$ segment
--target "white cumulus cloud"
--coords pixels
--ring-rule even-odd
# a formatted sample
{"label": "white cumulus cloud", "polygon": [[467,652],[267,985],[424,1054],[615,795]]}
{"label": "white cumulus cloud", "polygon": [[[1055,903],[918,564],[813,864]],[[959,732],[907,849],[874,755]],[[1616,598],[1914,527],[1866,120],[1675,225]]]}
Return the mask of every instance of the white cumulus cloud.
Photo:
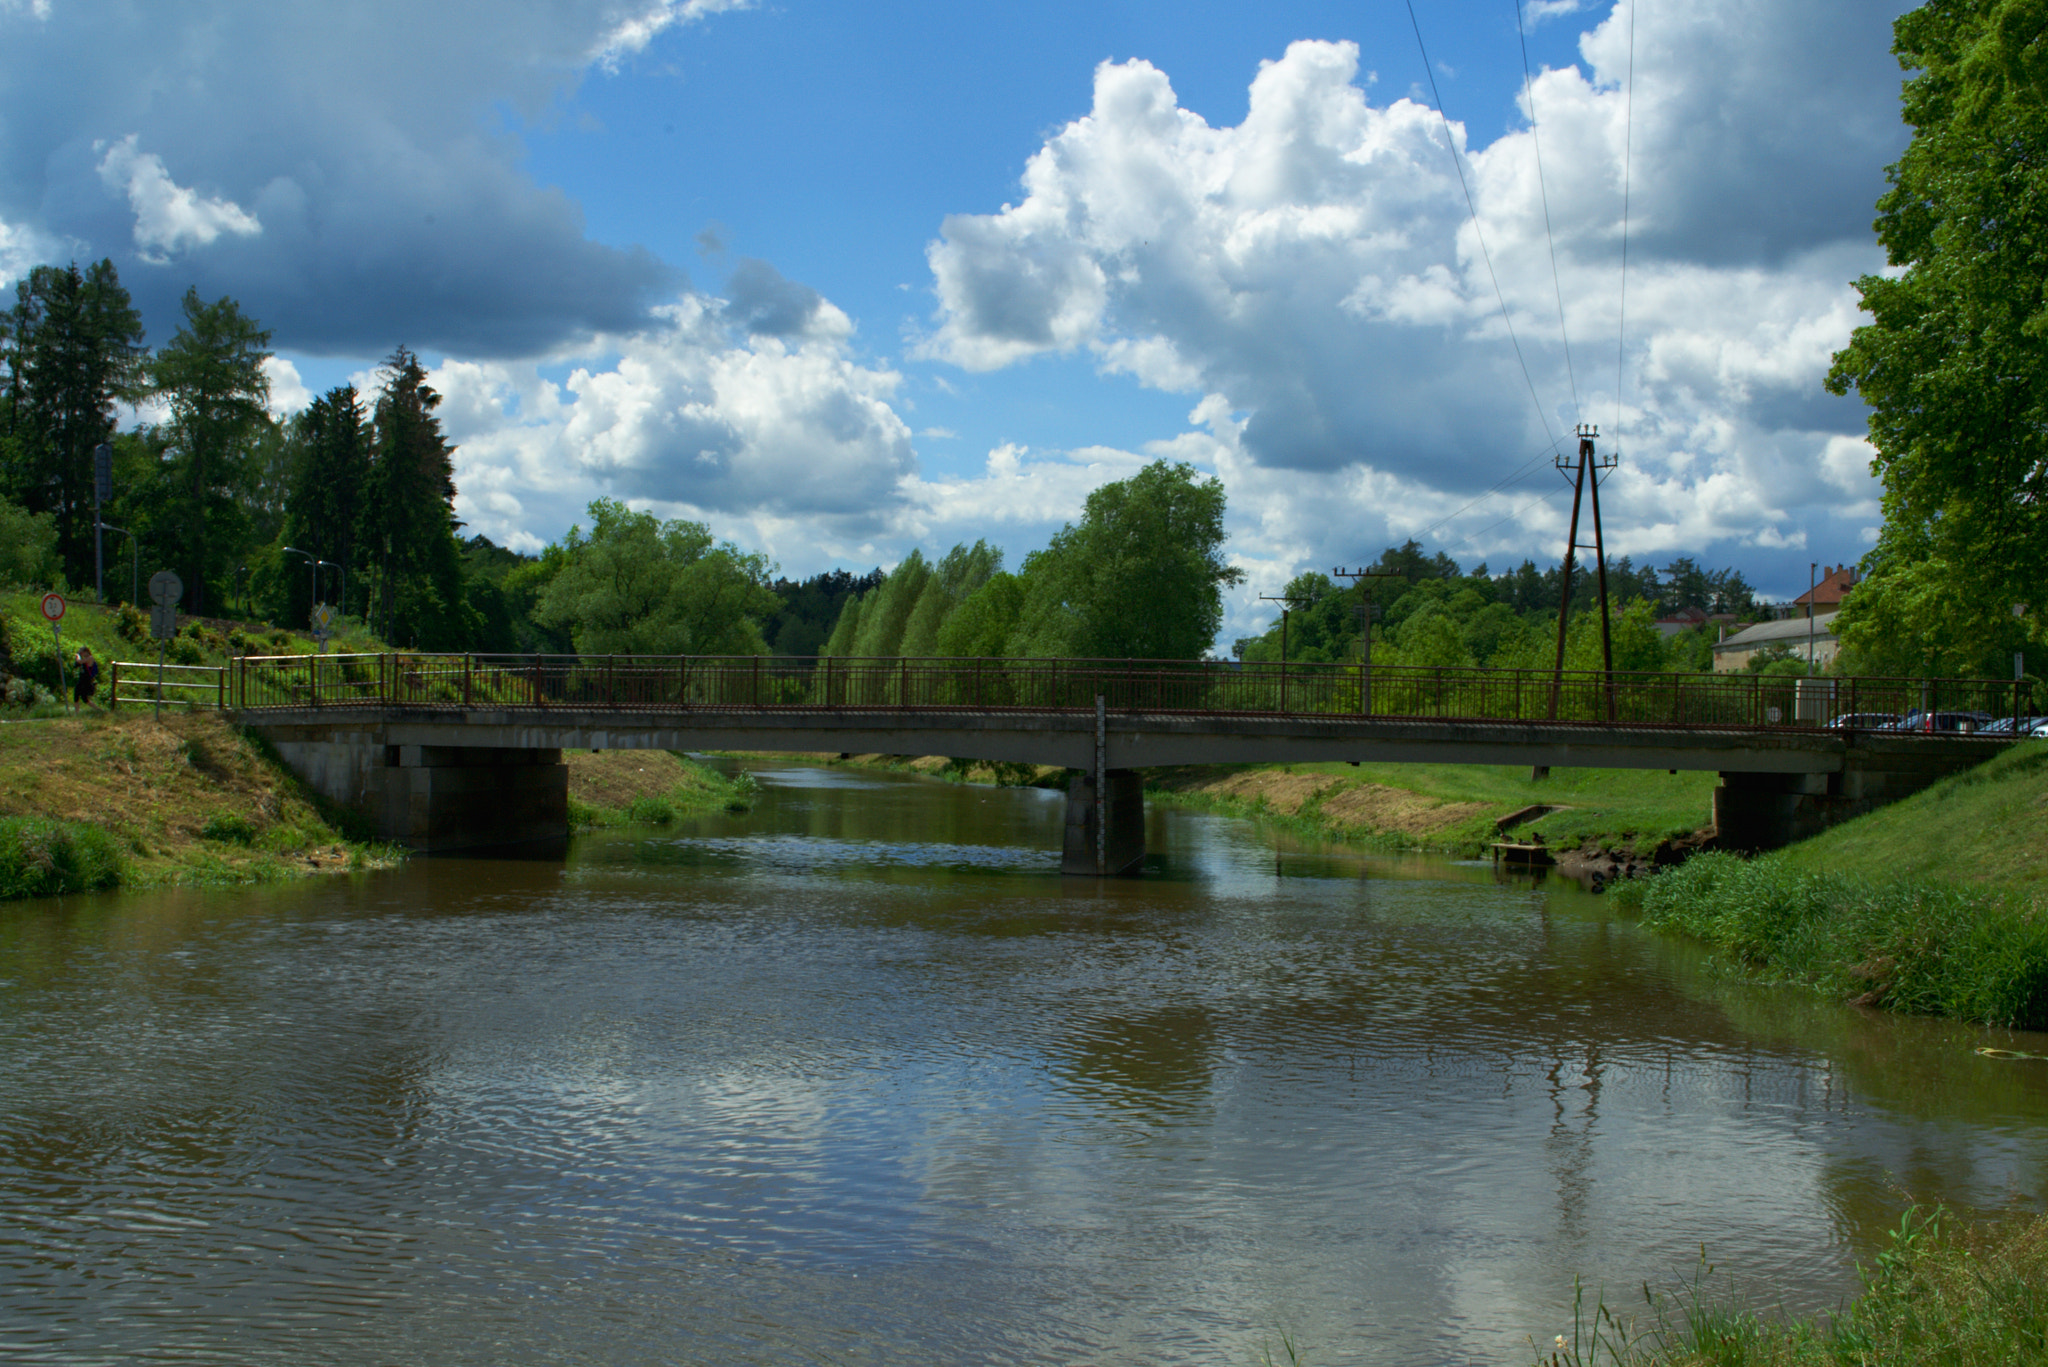
{"label": "white cumulus cloud", "polygon": [[256,216],[227,200],[205,196],[174,182],[160,156],[138,151],[138,135],[132,133],[107,147],[96,169],[108,188],[125,193],[135,215],[134,240],[146,259],[160,263],[168,259],[168,253],[189,247],[209,245],[224,234],[246,238],[260,234],[262,226]]}

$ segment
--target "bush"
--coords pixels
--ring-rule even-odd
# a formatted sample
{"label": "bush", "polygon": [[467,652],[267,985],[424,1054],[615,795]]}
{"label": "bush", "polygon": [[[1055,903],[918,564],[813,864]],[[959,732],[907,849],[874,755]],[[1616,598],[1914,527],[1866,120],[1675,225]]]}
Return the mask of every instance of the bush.
{"label": "bush", "polygon": [[150,640],[150,618],[133,604],[122,604],[114,614],[114,630],[120,638],[138,646],[145,644]]}
{"label": "bush", "polygon": [[1799,872],[1770,857],[1749,861],[1727,853],[1703,854],[1640,885],[1625,885],[1624,899],[1640,903],[1645,924],[1655,929],[1678,931],[1728,951],[1767,980],[1804,985],[1838,998],[1914,1014],[1937,1015],[2009,1027],[2036,1029],[2048,1026],[2048,915],[2018,899],[1905,880],[1868,881],[1837,874]]}
{"label": "bush", "polygon": [[674,821],[677,814],[673,805],[665,798],[657,796],[645,796],[637,799],[632,803],[628,814],[631,821],[636,824],[666,825]]}
{"label": "bush", "polygon": [[0,818],[0,900],[51,896],[110,888],[120,884],[123,874],[122,858],[114,839],[103,829],[87,825],[37,818]]}
{"label": "bush", "polygon": [[209,819],[201,829],[200,834],[204,840],[248,846],[255,841],[259,833],[257,826],[246,817],[238,814],[224,814]]}

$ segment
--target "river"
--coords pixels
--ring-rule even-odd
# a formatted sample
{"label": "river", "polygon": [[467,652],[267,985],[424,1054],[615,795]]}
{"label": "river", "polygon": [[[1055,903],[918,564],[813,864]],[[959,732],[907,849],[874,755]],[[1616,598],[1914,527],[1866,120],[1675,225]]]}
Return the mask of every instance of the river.
{"label": "river", "polygon": [[1569,1325],[1574,1274],[1633,1309],[1641,1280],[1676,1283],[1706,1254],[1757,1299],[1798,1313],[1838,1305],[1908,1196],[1983,1210],[2048,1198],[2048,1064],[1978,1058],[1981,1042],[2048,1054],[2048,1039],[1866,1014],[1732,981],[1689,945],[1647,935],[1596,896],[1462,864],[1293,847],[1247,822],[1155,808],[1146,877],[1100,884],[1057,874],[1062,805],[1056,794],[762,763],[755,811],[578,840],[519,858],[423,858],[400,870],[253,888],[120,894],[0,907],[0,1358],[19,1362],[424,1363],[1233,1363],[1286,1360],[1283,1338],[1314,1363],[1523,1363]]}

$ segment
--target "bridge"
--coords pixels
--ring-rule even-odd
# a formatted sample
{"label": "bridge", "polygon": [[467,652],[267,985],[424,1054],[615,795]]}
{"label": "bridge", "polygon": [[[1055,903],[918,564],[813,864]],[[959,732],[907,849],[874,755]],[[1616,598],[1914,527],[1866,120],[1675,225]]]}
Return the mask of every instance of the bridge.
{"label": "bridge", "polygon": [[[2027,715],[2032,701],[2024,681],[1843,679],[1284,664],[1068,660],[399,654],[247,657],[218,676],[219,705],[268,738],[289,765],[325,796],[369,815],[381,836],[425,851],[561,837],[568,830],[564,748],[924,754],[1071,768],[1064,870],[1095,875],[1133,871],[1143,857],[1142,767],[1247,762],[1373,761],[1717,771],[1712,816],[1725,845],[1773,848],[1907,794],[1994,754],[2001,741],[1977,735],[1880,729],[1875,719],[1910,714]],[[147,672],[128,665],[114,692],[147,683]]]}

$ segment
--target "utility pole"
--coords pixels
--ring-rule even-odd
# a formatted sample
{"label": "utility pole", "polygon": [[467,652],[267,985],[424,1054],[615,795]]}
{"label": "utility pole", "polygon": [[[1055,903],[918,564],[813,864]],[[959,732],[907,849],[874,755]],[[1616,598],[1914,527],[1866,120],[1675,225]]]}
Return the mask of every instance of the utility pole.
{"label": "utility pole", "polygon": [[1399,573],[1390,571],[1373,571],[1365,569],[1348,570],[1338,567],[1333,570],[1333,577],[1351,580],[1360,593],[1361,603],[1357,610],[1362,624],[1360,697],[1360,715],[1371,715],[1371,628],[1376,606],[1372,593],[1373,581],[1406,578]]}
{"label": "utility pole", "polygon": [[1277,596],[1259,595],[1261,601],[1283,602],[1280,672],[1280,712],[1287,712],[1288,643],[1289,621],[1291,611],[1297,602],[1306,601],[1299,595],[1284,595]]}
{"label": "utility pole", "polygon": [[[1568,621],[1572,600],[1577,549],[1594,549],[1596,557],[1597,593],[1601,619],[1603,660],[1609,719],[1616,720],[1609,602],[1598,488],[1600,476],[1617,465],[1617,453],[1601,455],[1596,452],[1597,426],[1582,423],[1575,429],[1579,442],[1576,458],[1557,457],[1553,465],[1573,483],[1574,499],[1562,572],[1561,596],[1557,627],[1554,671],[1549,710],[1550,719],[1556,719],[1561,694]],[[1589,495],[1594,541],[1588,548],[1578,542],[1581,506]]]}
{"label": "utility pole", "polygon": [[103,504],[111,499],[112,487],[112,454],[110,445],[101,442],[94,449],[95,495],[94,501],[95,521],[95,601],[104,606],[103,571]]}

